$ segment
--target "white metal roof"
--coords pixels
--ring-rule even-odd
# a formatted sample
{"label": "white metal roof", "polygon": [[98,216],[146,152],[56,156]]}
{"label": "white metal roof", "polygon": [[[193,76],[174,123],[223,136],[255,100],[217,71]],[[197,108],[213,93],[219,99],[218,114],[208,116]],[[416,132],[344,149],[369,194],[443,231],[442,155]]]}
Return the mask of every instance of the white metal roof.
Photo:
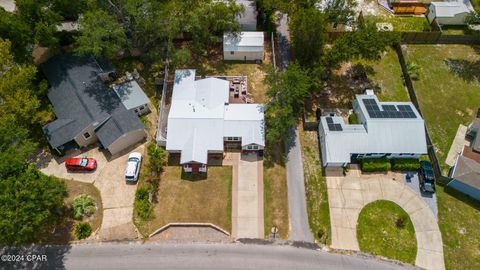
{"label": "white metal roof", "polygon": [[193,161],[207,164],[208,151],[223,151],[223,138],[229,136],[242,137],[242,145],[253,144],[264,145],[263,105],[257,104],[228,104],[229,94],[229,85],[228,81],[215,78],[208,78],[195,81],[195,70],[177,70],[175,74],[172,101],[168,118],[166,149],[170,151],[181,151],[181,164]]}
{"label": "white metal roof", "polygon": [[[357,95],[354,109],[357,114],[359,120],[364,119],[364,123],[356,125],[351,125],[345,124],[342,118],[337,116],[332,117],[333,123],[342,125],[342,131],[330,131],[325,117],[321,117],[320,126],[320,130],[322,137],[322,157],[324,165],[328,163],[349,163],[351,154],[387,153],[398,154],[402,153],[421,154],[427,154],[427,149],[424,122],[420,115],[411,102],[379,102],[375,95]],[[364,104],[360,101],[366,98],[375,99],[378,105],[409,105],[417,118],[370,118]]]}
{"label": "white metal roof", "polygon": [[128,110],[139,107],[140,106],[145,105],[150,103],[150,101],[139,85],[136,81],[132,80],[124,83],[120,85],[113,88],[116,93],[119,97],[124,105]]}
{"label": "white metal roof", "polygon": [[473,7],[470,2],[469,0],[459,0],[457,1],[438,2],[434,2],[430,3],[434,6],[435,10],[435,13],[436,17],[454,17],[459,14],[464,13],[468,13],[472,11],[473,11]]}
{"label": "white metal roof", "polygon": [[263,51],[264,47],[264,32],[241,32],[237,34],[234,34],[226,32],[225,31],[223,41],[224,51]]}

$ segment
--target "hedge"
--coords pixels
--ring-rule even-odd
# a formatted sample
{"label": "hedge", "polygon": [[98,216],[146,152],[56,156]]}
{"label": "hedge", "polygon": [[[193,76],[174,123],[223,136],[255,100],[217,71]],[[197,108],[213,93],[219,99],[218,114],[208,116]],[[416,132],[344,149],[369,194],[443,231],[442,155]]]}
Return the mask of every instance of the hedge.
{"label": "hedge", "polygon": [[135,202],[134,204],[136,212],[138,216],[139,217],[144,220],[150,219],[153,215],[153,206],[149,201],[149,194],[148,190],[144,187],[142,187],[137,189],[135,198]]}
{"label": "hedge", "polygon": [[349,120],[349,124],[359,124],[357,116],[355,112],[353,112],[353,113],[349,115],[348,120]]}
{"label": "hedge", "polygon": [[367,172],[388,171],[391,169],[391,164],[389,159],[385,158],[366,158],[361,160],[361,167],[362,171]]}
{"label": "hedge", "polygon": [[392,162],[392,170],[397,171],[417,171],[420,167],[419,159],[411,158],[405,158],[403,159],[393,159]]}

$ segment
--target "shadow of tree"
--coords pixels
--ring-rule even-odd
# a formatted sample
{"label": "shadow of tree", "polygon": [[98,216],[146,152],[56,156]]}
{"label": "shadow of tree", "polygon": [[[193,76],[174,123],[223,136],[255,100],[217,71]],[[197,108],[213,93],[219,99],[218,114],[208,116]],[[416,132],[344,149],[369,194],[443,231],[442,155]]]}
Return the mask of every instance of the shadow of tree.
{"label": "shadow of tree", "polygon": [[454,189],[447,186],[445,186],[444,191],[445,189],[445,192],[458,200],[459,200],[479,211],[480,211],[480,201],[478,201]]}
{"label": "shadow of tree", "polygon": [[447,66],[449,70],[457,76],[468,82],[476,82],[474,81],[480,82],[480,61],[471,61],[463,59],[453,59],[449,58],[444,61]]}

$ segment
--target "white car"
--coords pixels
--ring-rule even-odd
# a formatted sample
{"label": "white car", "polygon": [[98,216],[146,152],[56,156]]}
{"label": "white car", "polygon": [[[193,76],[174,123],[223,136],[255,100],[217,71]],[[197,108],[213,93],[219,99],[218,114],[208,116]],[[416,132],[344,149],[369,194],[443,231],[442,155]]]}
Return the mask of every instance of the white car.
{"label": "white car", "polygon": [[142,156],[139,152],[134,152],[130,154],[128,158],[127,167],[125,171],[125,178],[127,182],[137,182],[141,167]]}

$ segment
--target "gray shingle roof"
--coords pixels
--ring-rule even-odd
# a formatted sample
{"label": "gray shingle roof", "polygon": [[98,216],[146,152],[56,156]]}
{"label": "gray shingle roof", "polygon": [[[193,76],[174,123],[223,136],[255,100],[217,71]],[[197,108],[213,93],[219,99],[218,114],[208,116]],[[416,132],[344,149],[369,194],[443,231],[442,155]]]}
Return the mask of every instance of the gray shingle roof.
{"label": "gray shingle roof", "polygon": [[[81,57],[70,55],[59,55],[52,58],[41,66],[41,68],[48,80],[51,87],[48,93],[48,97],[53,105],[57,120],[44,126],[43,130],[52,147],[56,148],[70,141],[85,128],[92,124],[96,128],[112,116],[118,114],[124,114],[127,110],[118,97],[115,92],[99,79],[97,75],[103,71],[92,57]],[[137,122],[143,126],[139,119],[136,117]],[[130,122],[126,122],[127,128]]]}
{"label": "gray shingle roof", "polygon": [[451,177],[465,184],[469,185],[477,189],[480,189],[480,163],[476,162],[476,161],[464,156],[459,156],[455,169],[454,173]]}
{"label": "gray shingle roof", "polygon": [[124,111],[114,115],[110,118],[102,125],[97,129],[96,133],[98,138],[104,147],[107,148],[114,142],[123,135],[133,131],[140,130],[144,128],[143,124],[141,122],[138,118],[136,114],[130,111]]}
{"label": "gray shingle roof", "polygon": [[122,84],[114,88],[115,91],[121,100],[125,107],[129,110],[150,103],[150,101],[136,81],[130,81]]}

